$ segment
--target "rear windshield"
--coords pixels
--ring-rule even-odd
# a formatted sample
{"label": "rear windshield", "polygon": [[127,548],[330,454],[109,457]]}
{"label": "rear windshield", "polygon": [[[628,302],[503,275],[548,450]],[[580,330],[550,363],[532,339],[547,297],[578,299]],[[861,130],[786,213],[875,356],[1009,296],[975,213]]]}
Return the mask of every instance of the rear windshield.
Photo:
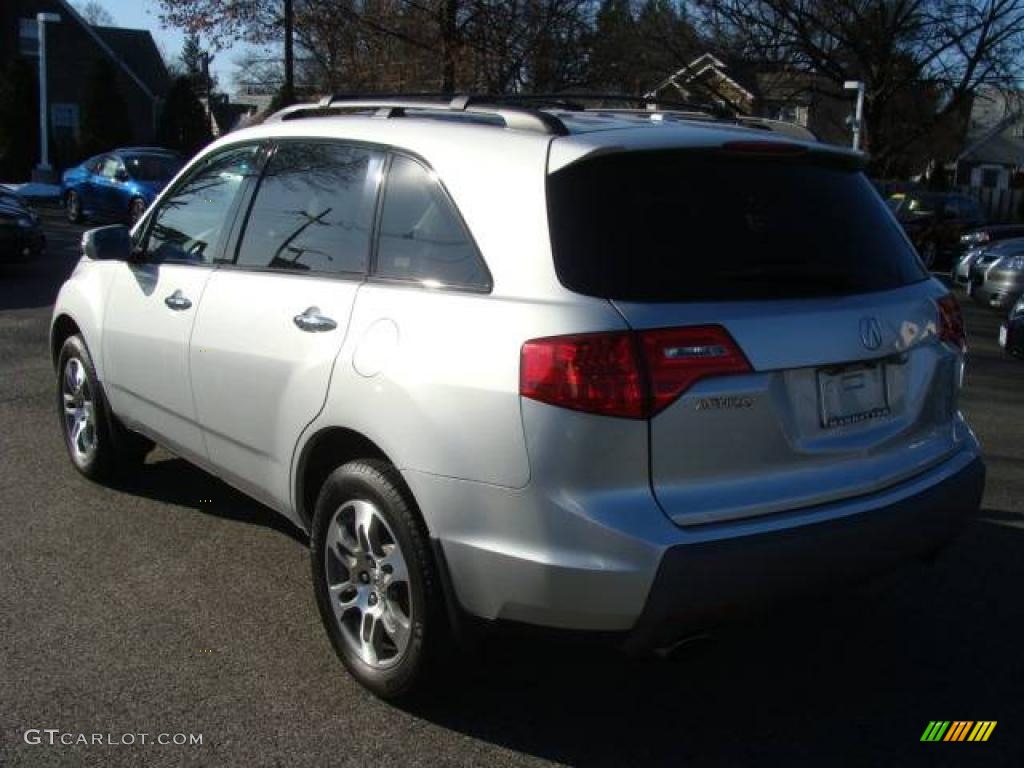
{"label": "rear windshield", "polygon": [[584,161],[549,176],[549,216],[556,269],[561,283],[576,293],[627,301],[700,301],[816,297],[889,290],[928,278],[891,213],[863,174],[803,159],[735,157],[711,152],[659,151],[617,154]]}

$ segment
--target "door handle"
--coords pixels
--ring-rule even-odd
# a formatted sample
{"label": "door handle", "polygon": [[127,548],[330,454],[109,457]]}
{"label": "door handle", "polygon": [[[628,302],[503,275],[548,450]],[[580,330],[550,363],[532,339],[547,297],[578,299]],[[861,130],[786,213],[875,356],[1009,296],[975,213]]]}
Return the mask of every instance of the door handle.
{"label": "door handle", "polygon": [[164,303],[171,309],[177,311],[187,310],[192,306],[192,302],[182,294],[181,290],[176,290],[164,299]]}
{"label": "door handle", "polygon": [[315,306],[311,306],[302,313],[294,317],[293,321],[297,327],[306,332],[325,332],[335,330],[338,324],[331,318],[320,314],[320,309]]}

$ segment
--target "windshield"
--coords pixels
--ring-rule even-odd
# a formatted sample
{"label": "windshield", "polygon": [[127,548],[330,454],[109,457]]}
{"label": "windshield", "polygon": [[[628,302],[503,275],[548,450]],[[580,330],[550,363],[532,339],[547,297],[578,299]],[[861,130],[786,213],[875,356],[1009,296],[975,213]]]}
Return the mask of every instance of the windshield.
{"label": "windshield", "polygon": [[564,286],[578,293],[628,301],[707,301],[830,296],[895,289],[927,277],[905,235],[867,179],[860,173],[802,159],[740,158],[710,152],[656,151],[610,155],[583,161],[549,176],[549,218],[557,273]]}
{"label": "windshield", "polygon": [[165,182],[172,178],[183,165],[182,159],[176,156],[151,154],[149,155],[129,155],[124,158],[125,167],[132,178],[139,181]]}

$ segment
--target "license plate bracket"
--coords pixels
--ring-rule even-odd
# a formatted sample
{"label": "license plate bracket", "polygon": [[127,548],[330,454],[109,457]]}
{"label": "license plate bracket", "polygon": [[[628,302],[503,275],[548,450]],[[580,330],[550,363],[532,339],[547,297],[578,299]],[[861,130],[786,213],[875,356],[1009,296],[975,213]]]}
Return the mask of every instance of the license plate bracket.
{"label": "license plate bracket", "polygon": [[891,413],[885,362],[869,362],[818,369],[817,374],[821,426],[827,430],[854,425],[888,417]]}

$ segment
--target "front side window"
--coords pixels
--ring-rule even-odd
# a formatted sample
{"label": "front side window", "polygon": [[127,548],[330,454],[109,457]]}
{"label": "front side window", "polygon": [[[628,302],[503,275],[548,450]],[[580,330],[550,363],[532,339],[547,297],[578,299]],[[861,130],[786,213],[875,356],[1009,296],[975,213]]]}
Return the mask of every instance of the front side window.
{"label": "front side window", "polygon": [[491,278],[453,205],[432,173],[417,162],[406,157],[396,156],[390,169],[382,207],[376,273],[380,277],[414,281],[433,287],[458,287],[489,291]]}
{"label": "front side window", "polygon": [[119,160],[113,157],[107,157],[104,160],[99,170],[99,174],[105,178],[110,179],[116,178],[117,173],[121,166]]}
{"label": "front side window", "polygon": [[221,240],[226,234],[230,223],[228,219],[245,181],[258,171],[259,148],[254,145],[230,149],[204,162],[162,202],[153,219],[146,246],[147,260],[158,262],[210,263],[216,257]]}
{"label": "front side window", "polygon": [[295,142],[281,145],[268,163],[253,202],[236,260],[238,266],[305,272],[344,274],[365,274],[368,262],[377,189],[384,156],[383,152],[340,144]]}

